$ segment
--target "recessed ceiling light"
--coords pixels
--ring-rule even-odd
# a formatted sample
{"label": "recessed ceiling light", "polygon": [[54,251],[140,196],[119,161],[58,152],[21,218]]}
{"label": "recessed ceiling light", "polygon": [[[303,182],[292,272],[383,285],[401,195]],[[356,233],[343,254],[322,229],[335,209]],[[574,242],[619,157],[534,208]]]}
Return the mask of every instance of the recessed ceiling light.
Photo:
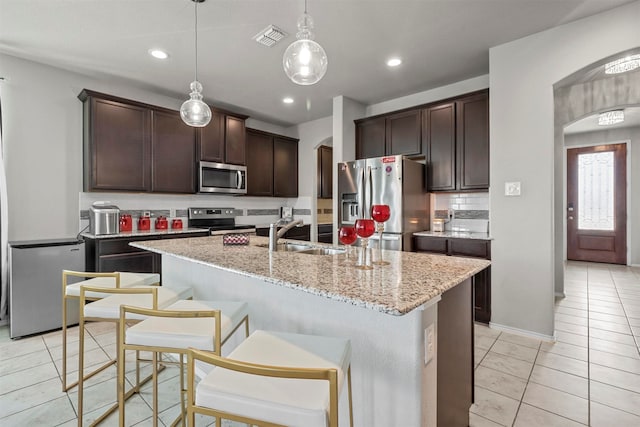
{"label": "recessed ceiling light", "polygon": [[283,103],[288,104],[292,104],[294,101],[294,99],[290,97],[286,97],[282,99]]}
{"label": "recessed ceiling light", "polygon": [[158,49],[150,49],[148,52],[149,54],[155,58],[160,59],[166,59],[169,57],[168,53],[162,50]]}
{"label": "recessed ceiling light", "polygon": [[634,54],[636,55],[631,55],[606,64],[605,65],[605,74],[614,74],[621,73],[633,70],[640,67],[640,54]]}
{"label": "recessed ceiling light", "polygon": [[403,61],[399,58],[392,58],[388,60],[387,61],[387,65],[390,67],[394,67],[399,66],[402,62]]}

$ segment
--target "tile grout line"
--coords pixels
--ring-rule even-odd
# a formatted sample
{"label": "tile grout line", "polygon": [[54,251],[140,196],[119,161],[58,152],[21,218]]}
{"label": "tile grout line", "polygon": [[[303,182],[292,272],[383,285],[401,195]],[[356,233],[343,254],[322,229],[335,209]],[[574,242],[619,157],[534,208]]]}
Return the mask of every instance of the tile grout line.
{"label": "tile grout line", "polygon": [[521,396],[519,400],[518,407],[515,414],[514,419],[511,425],[514,427],[523,402],[524,397],[526,393],[528,387],[531,381],[531,377],[534,367],[535,369],[536,362],[540,353],[540,350],[542,343],[541,341],[538,346],[537,352],[535,357],[525,385],[525,387]]}

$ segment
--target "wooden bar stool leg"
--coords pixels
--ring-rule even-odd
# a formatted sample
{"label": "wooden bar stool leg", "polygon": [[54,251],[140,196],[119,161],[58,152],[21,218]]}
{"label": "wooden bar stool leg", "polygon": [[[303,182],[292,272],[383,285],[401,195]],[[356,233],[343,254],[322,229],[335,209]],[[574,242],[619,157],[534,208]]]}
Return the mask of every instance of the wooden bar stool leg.
{"label": "wooden bar stool leg", "polygon": [[351,367],[350,364],[347,372],[348,388],[349,413],[350,415],[350,426],[353,427],[353,414],[352,399],[351,378]]}

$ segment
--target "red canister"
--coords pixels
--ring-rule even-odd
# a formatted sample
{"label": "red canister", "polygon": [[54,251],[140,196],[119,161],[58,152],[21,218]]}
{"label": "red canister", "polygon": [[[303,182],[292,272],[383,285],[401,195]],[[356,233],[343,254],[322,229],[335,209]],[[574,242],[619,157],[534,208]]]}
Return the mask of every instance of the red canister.
{"label": "red canister", "polygon": [[150,217],[146,216],[140,216],[138,222],[138,230],[150,230],[151,220],[150,222]]}
{"label": "red canister", "polygon": [[155,225],[155,229],[160,230],[166,230],[168,227],[168,222],[167,218],[163,216],[160,216],[156,218]]}
{"label": "red canister", "polygon": [[130,214],[122,214],[121,216],[120,214],[119,224],[119,228],[120,232],[128,232],[132,231],[132,218]]}
{"label": "red canister", "polygon": [[181,219],[177,218],[176,218],[171,221],[171,228],[174,229],[182,229],[183,227],[183,223]]}

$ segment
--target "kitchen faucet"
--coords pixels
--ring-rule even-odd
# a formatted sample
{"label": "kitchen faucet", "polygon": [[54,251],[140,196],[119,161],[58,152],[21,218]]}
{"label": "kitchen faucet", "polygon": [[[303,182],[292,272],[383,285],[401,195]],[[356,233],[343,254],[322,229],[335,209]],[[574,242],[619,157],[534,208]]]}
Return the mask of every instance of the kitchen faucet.
{"label": "kitchen faucet", "polygon": [[[304,224],[302,220],[296,220],[289,222],[285,224],[285,222],[291,220],[290,216],[289,218],[282,218],[274,223],[270,224],[269,229],[269,252],[277,251],[277,245],[278,239],[282,237],[287,231],[296,226],[300,227]],[[281,229],[278,232],[277,227],[283,225]]]}

